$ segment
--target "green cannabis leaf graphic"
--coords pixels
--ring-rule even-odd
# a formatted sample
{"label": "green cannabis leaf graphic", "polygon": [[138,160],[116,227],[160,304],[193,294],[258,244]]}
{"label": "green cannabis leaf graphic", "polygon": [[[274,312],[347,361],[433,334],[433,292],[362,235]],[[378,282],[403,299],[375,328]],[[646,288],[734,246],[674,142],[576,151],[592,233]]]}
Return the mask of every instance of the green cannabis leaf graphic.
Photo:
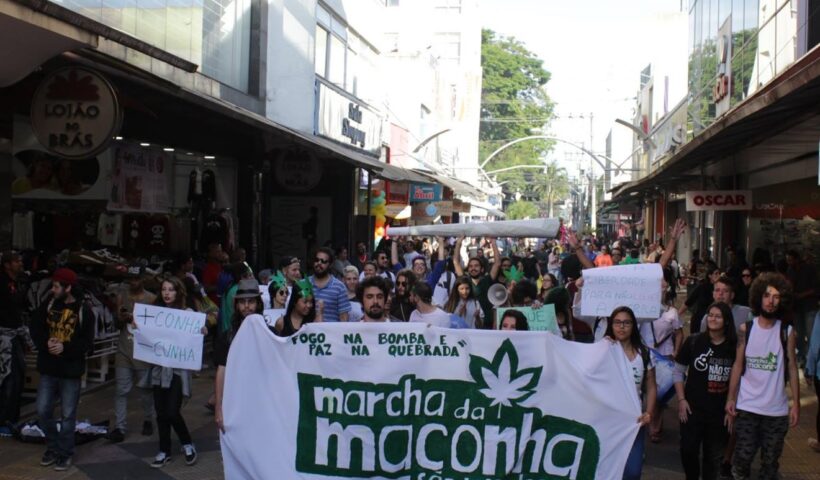
{"label": "green cannabis leaf graphic", "polygon": [[480,387],[479,391],[491,402],[490,407],[498,405],[498,416],[500,419],[502,406],[511,407],[515,404],[524,407],[531,406],[527,400],[535,393],[534,389],[538,383],[543,367],[535,367],[518,370],[518,355],[509,338],[500,346],[491,363],[479,356],[471,355],[469,368],[472,376],[476,383]]}
{"label": "green cannabis leaf graphic", "polygon": [[516,266],[512,266],[511,268],[503,271],[504,277],[511,281],[519,282],[524,276],[523,270],[518,270]]}

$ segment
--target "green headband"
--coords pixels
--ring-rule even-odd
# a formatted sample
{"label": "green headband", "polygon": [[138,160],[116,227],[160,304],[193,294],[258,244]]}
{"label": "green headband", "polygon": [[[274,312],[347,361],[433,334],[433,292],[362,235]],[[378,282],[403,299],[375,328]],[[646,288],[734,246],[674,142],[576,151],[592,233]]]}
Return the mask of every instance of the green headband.
{"label": "green headband", "polygon": [[302,279],[295,282],[295,284],[300,290],[300,294],[302,298],[308,298],[313,297],[313,287],[309,279]]}
{"label": "green headband", "polygon": [[271,277],[270,281],[274,286],[277,290],[282,288],[286,286],[287,282],[281,271],[277,270],[275,275]]}

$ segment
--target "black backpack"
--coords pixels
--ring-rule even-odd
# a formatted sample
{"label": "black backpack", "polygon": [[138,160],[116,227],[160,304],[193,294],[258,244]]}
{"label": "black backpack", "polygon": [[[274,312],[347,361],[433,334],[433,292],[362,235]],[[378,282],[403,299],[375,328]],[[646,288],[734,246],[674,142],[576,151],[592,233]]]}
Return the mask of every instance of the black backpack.
{"label": "black backpack", "polygon": [[[788,345],[788,325],[782,319],[780,322],[780,339],[782,347],[784,362],[784,380],[787,385],[789,382],[789,362],[787,345]],[[746,338],[747,340],[744,345],[744,358],[746,355],[746,350],[754,322],[753,320],[745,322],[746,328]],[[746,369],[745,360],[741,372],[741,376],[745,375]]]}

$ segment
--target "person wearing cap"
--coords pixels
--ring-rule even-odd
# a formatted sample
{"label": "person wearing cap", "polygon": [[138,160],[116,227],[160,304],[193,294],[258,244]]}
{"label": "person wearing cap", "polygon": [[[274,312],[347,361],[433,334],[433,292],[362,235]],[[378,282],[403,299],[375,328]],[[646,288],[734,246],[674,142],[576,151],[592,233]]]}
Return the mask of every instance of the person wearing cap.
{"label": "person wearing cap", "polygon": [[[54,470],[63,471],[69,469],[74,451],[74,438],[76,419],[82,379],[86,366],[86,356],[93,344],[95,325],[93,314],[89,307],[81,302],[81,295],[77,292],[78,282],[76,272],[66,268],[60,268],[52,275],[52,291],[53,299],[35,312],[31,320],[31,335],[38,352],[37,367],[40,374],[36,403],[41,427],[45,433],[47,448],[40,461],[41,466],[55,465]],[[55,402],[59,399],[61,404],[62,419],[59,432],[54,415]]]}
{"label": "person wearing cap", "polygon": [[217,367],[215,382],[215,421],[220,430],[224,433],[224,428],[222,412],[222,404],[225,376],[225,368],[231,343],[243,322],[249,315],[262,313],[262,300],[258,282],[251,278],[240,280],[234,299],[233,317],[230,323],[230,328],[224,331],[220,330],[214,345],[214,360]]}
{"label": "person wearing cap", "polygon": [[115,366],[116,386],[114,407],[115,417],[115,428],[105,437],[111,442],[118,443],[124,440],[127,429],[127,403],[128,395],[135,386],[138,388],[143,415],[142,435],[149,436],[153,434],[154,403],[149,377],[150,365],[134,359],[133,331],[136,327],[133,316],[134,304],[152,305],[156,300],[156,295],[144,289],[145,266],[137,264],[127,267],[124,287],[117,296],[117,314],[115,318],[115,325],[119,330],[117,349],[115,357]]}
{"label": "person wearing cap", "polygon": [[22,256],[15,252],[7,251],[2,253],[0,273],[0,437],[10,437],[13,431],[8,424],[16,424],[19,419],[21,395],[25,381],[25,366],[24,346],[31,343],[27,326],[23,325],[22,313],[26,306],[26,293],[19,280],[23,270]]}

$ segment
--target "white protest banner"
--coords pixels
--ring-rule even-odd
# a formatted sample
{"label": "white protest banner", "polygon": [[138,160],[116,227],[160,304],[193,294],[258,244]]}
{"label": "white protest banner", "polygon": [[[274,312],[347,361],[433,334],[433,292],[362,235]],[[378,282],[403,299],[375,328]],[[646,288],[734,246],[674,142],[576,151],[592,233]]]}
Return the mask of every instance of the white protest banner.
{"label": "white protest banner", "polygon": [[392,227],[388,229],[388,235],[395,236],[415,235],[422,236],[442,236],[447,237],[464,235],[470,237],[501,237],[524,238],[551,238],[556,236],[560,223],[558,219],[541,218],[543,219],[518,220],[431,225],[427,225],[404,227]]}
{"label": "white protest banner", "polygon": [[640,407],[632,373],[621,347],[607,342],[584,344],[569,342],[546,332],[510,332],[429,327],[419,323],[360,323],[308,324],[290,338],[277,337],[269,331],[261,314],[247,317],[233,341],[228,358],[223,401],[224,432],[221,442],[225,479],[285,478],[290,479],[336,479],[347,478],[458,479],[523,478],[620,479],[639,426]]}
{"label": "white protest banner", "polygon": [[201,313],[142,304],[134,304],[133,315],[138,328],[134,330],[134,358],[149,363],[166,367],[190,370],[200,370],[202,365],[203,337],[201,330],[206,321],[206,315]]}
{"label": "white protest banner", "polygon": [[521,311],[526,317],[530,331],[548,331],[560,335],[561,333],[556,320],[555,309],[554,304],[545,304],[538,308],[528,307],[497,308],[497,317],[499,325],[505,311],[510,310],[514,310]]}
{"label": "white protest banner", "polygon": [[662,269],[659,264],[633,264],[583,270],[583,281],[581,315],[594,317],[601,316],[609,316],[616,307],[623,306],[631,307],[637,318],[650,319],[657,319],[660,313]]}

